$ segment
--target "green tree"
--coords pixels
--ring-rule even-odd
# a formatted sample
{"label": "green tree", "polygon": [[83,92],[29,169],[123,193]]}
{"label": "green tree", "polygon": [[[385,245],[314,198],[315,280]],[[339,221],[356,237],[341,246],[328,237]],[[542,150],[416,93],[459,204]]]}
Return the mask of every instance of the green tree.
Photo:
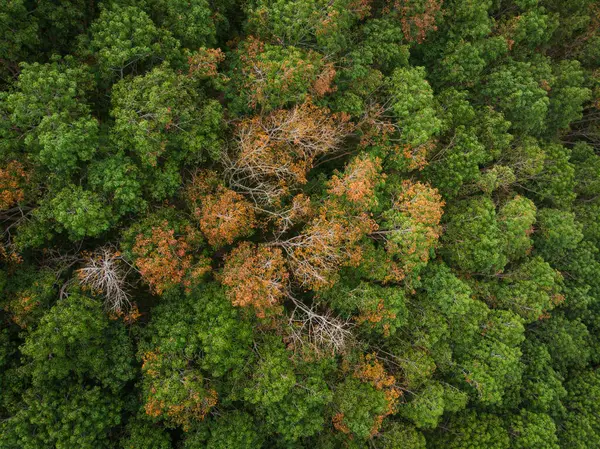
{"label": "green tree", "polygon": [[[206,99],[195,87],[191,79],[176,73],[166,64],[154,69],[146,75],[122,80],[113,87],[111,115],[115,118],[115,124],[111,131],[111,135],[116,146],[130,153],[145,170],[151,169],[150,174],[157,167],[171,161],[177,164],[189,159],[199,161],[209,158],[215,159],[219,157],[220,144],[219,133],[221,128],[222,110],[217,101]],[[174,190],[180,180],[168,190]],[[159,182],[159,177],[148,177]]]}
{"label": "green tree", "polygon": [[120,398],[97,387],[85,387],[78,385],[67,385],[60,389],[29,390],[23,394],[23,403],[18,411],[0,425],[0,449],[34,449],[54,447],[64,449],[72,447],[79,447],[83,449],[108,449],[113,447],[109,434],[120,424],[122,403]]}
{"label": "green tree", "polygon": [[456,202],[447,212],[448,221],[446,225],[446,231],[442,238],[442,245],[441,252],[449,264],[469,273],[494,273],[502,270],[508,261],[503,253],[503,241],[501,232],[496,219],[496,212],[493,202],[488,198],[484,196]]}
{"label": "green tree", "polygon": [[22,349],[23,354],[28,360],[27,371],[31,374],[33,383],[38,388],[51,388],[54,383],[63,380],[68,384],[75,382],[94,382],[117,393],[133,376],[132,358],[133,354],[131,342],[122,323],[111,321],[103,311],[101,302],[78,293],[72,293],[67,297],[59,300],[41,320],[39,325],[26,339]]}
{"label": "green tree", "polygon": [[135,6],[115,6],[111,8],[103,8],[99,16],[90,27],[89,54],[96,58],[102,78],[108,81],[122,79],[126,75],[142,72],[166,59],[174,63],[178,60],[179,44],[169,31],[157,27],[145,11]]}
{"label": "green tree", "polygon": [[522,449],[536,448],[551,449],[559,449],[558,439],[556,433],[556,426],[551,417],[545,414],[531,412],[523,409],[518,416],[509,419],[508,425],[509,433],[512,438],[511,447]]}
{"label": "green tree", "polygon": [[428,439],[428,447],[437,448],[459,449],[478,448],[501,449],[507,449],[511,447],[508,433],[504,427],[501,419],[495,415],[482,412],[478,413],[474,411],[457,414],[450,422],[447,431],[437,431],[431,439]]}
{"label": "green tree", "polygon": [[417,146],[425,143],[439,132],[441,124],[435,113],[433,95],[433,91],[425,78],[426,74],[424,67],[415,67],[413,68],[400,68],[395,70],[389,80],[389,88],[391,99],[390,107],[402,130],[402,139],[407,143],[413,146]]}

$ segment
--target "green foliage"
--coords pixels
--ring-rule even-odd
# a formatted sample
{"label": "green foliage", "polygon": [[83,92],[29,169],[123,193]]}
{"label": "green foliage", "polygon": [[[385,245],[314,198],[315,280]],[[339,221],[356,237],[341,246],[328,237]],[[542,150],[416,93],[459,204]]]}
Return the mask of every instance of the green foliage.
{"label": "green foliage", "polygon": [[169,31],[158,29],[145,11],[135,6],[117,7],[103,9],[98,18],[90,27],[91,37],[89,44],[89,52],[98,60],[98,69],[105,80],[121,79],[126,75],[154,65],[163,59],[176,60],[178,43],[173,37]]}
{"label": "green foliage", "polygon": [[195,49],[206,46],[213,46],[216,42],[216,29],[210,4],[207,0],[194,0],[190,1],[180,0],[149,0],[148,3],[154,21],[162,28],[170,31],[183,47],[196,50]]}
{"label": "green foliage", "polygon": [[592,98],[590,89],[584,87],[584,74],[578,61],[563,60],[553,68],[555,79],[552,88],[550,99],[548,118],[548,126],[551,130],[568,128],[571,122],[581,119],[583,110],[583,104]]}
{"label": "green foliage", "polygon": [[111,445],[109,435],[112,429],[119,424],[121,419],[120,412],[122,405],[120,398],[107,393],[98,387],[88,388],[76,385],[66,386],[59,390],[29,390],[24,393],[22,408],[0,426],[0,449],[37,449],[43,447],[52,447],[63,449],[78,447],[85,449],[109,449]]}
{"label": "green foliage", "polygon": [[28,12],[25,0],[3,0],[0,4],[0,37],[0,52],[3,56],[0,66],[0,78],[3,82],[7,80],[9,76],[16,68],[19,62],[28,60],[30,53],[39,42],[38,33],[38,25],[37,20],[32,20],[28,16]]}
{"label": "green foliage", "polygon": [[323,293],[321,297],[329,303],[335,310],[340,312],[345,317],[356,316],[361,326],[368,332],[374,332],[379,335],[388,336],[392,335],[406,323],[407,315],[404,290],[393,287],[383,287],[367,282],[362,282],[355,286],[347,286],[339,283],[335,288]]}
{"label": "green foliage", "polygon": [[[538,77],[538,68],[527,62],[510,61],[508,64],[500,67],[490,74],[482,93],[486,97],[498,104],[505,116],[512,124],[515,131],[529,133],[537,135],[543,132],[546,127],[545,121],[550,102],[546,91],[540,85],[542,79]],[[544,71],[549,72],[547,64],[542,68],[540,75]]]}
{"label": "green foliage", "polygon": [[538,174],[533,183],[533,189],[537,197],[542,201],[559,208],[568,208],[576,196],[574,192],[575,180],[575,170],[573,165],[570,161],[570,150],[560,145],[554,144],[550,144],[544,147],[545,158],[544,159],[544,167],[539,175]]}
{"label": "green foliage", "polygon": [[[31,64],[23,63],[20,74],[13,91],[9,92],[3,99],[2,108],[11,127],[10,137],[22,139],[27,149],[35,155],[42,151],[41,161],[46,164],[51,163],[50,168],[61,168],[64,163],[67,169],[72,167],[74,161],[80,154],[89,159],[90,153],[90,137],[82,134],[94,127],[85,98],[93,86],[89,68],[78,64],[72,57],[68,56],[63,59],[56,57],[50,63],[42,64],[36,62]],[[58,135],[53,134],[57,127],[62,132]],[[77,148],[84,141],[84,148]],[[54,154],[57,149],[62,154]],[[82,121],[73,123],[77,118]],[[66,136],[62,135],[66,130]]]}
{"label": "green foliage", "polygon": [[331,370],[332,364],[330,360],[325,359],[322,363],[313,365],[309,363],[300,363],[296,368],[295,373],[297,382],[281,401],[261,407],[265,417],[266,426],[277,435],[284,445],[292,445],[303,438],[310,437],[321,431],[325,424],[326,407],[331,403],[333,394],[326,382],[326,377]]}
{"label": "green foliage", "polygon": [[551,417],[545,414],[534,413],[523,409],[519,415],[509,420],[509,431],[510,435],[514,435],[511,447],[522,449],[536,448],[551,449],[559,449],[558,440],[556,433],[556,426]]}
{"label": "green foliage", "polygon": [[455,134],[447,144],[442,147],[439,151],[432,159],[429,165],[425,168],[425,172],[432,181],[433,185],[438,188],[445,197],[451,198],[456,196],[463,184],[476,181],[480,174],[479,167],[487,158],[484,147],[473,133],[471,133],[462,125],[455,128]]}
{"label": "green foliage", "polygon": [[263,352],[258,354],[258,360],[246,387],[244,389],[243,396],[249,403],[268,405],[281,401],[296,383],[295,375],[293,371],[292,366],[284,347],[279,341],[273,339],[263,344]]}
{"label": "green foliage", "polygon": [[145,169],[151,169],[164,160],[179,163],[185,159],[202,160],[208,157],[217,159],[220,147],[219,136],[222,112],[220,105],[214,100],[203,100],[203,96],[195,89],[190,79],[176,73],[166,64],[155,68],[145,76],[124,79],[113,87],[111,114],[116,121],[111,133],[116,145],[131,153]]}
{"label": "green foliage", "polygon": [[246,413],[242,412],[231,412],[217,420],[210,429],[210,436],[206,447],[212,449],[226,449],[230,448],[251,449],[261,447],[262,439],[255,429],[254,419]]}
{"label": "green foliage", "polygon": [[163,429],[154,425],[146,419],[142,418],[130,421],[127,426],[128,435],[120,441],[122,449],[136,449],[142,447],[149,449],[170,449],[172,448],[170,435]]}
{"label": "green foliage", "polygon": [[598,396],[600,392],[599,386],[600,386],[598,375],[595,370],[586,370],[577,373],[566,382],[567,396],[565,399],[565,404],[567,411],[559,437],[559,441],[562,447],[569,447],[586,449],[592,447],[598,439],[598,432],[600,432],[598,417]]}
{"label": "green foliage", "polygon": [[448,212],[450,219],[446,226],[446,231],[442,238],[443,247],[441,251],[448,263],[464,271],[474,273],[494,273],[502,270],[507,262],[506,256],[499,251],[503,243],[502,235],[497,222],[495,208],[493,203],[488,197],[480,197],[458,202]]}
{"label": "green foliage", "polygon": [[490,299],[492,305],[511,310],[528,321],[534,321],[553,308],[562,301],[563,297],[559,295],[562,276],[540,257],[534,257],[517,266],[503,276],[502,281],[494,289],[493,295]]}
{"label": "green foliage", "polygon": [[436,428],[440,418],[445,410],[456,411],[463,409],[466,405],[467,399],[466,393],[447,385],[442,385],[435,382],[429,382],[422,390],[417,393],[415,398],[408,403],[405,407],[401,408],[400,414],[406,418],[414,422],[417,428]]}
{"label": "green foliage", "polygon": [[552,358],[552,364],[556,371],[564,375],[572,368],[576,369],[580,369],[586,365],[590,355],[590,348],[588,343],[589,333],[586,327],[579,319],[571,320],[561,314],[554,314],[551,318],[544,321],[534,333],[534,337],[537,342],[545,343]]}
{"label": "green foliage", "polygon": [[523,359],[525,363],[521,395],[524,404],[528,409],[545,413],[550,411],[555,412],[560,411],[562,406],[560,402],[566,395],[566,391],[562,384],[562,377],[556,372],[552,366],[552,358],[546,345],[535,342],[528,338],[523,344]]}
{"label": "green foliage", "polygon": [[337,413],[343,414],[344,423],[347,427],[349,432],[357,438],[361,440],[366,440],[371,434],[374,422],[377,416],[384,414],[386,407],[386,400],[383,392],[376,390],[370,383],[364,383],[357,379],[352,377],[347,377],[338,387],[335,393],[334,402]]}
{"label": "green foliage", "polygon": [[[195,360],[198,365],[216,378],[243,367],[249,355],[252,333],[250,324],[241,320],[238,311],[226,299],[222,290],[215,285],[208,284],[194,289],[183,298],[175,298],[157,308],[155,316],[147,332],[148,342],[142,346],[144,352],[160,348],[161,352],[189,360]],[[185,320],[181,317],[185,310]]]}
{"label": "green foliage", "polygon": [[545,260],[558,261],[565,257],[569,251],[575,249],[583,237],[581,225],[575,221],[574,213],[564,211],[557,209],[543,208],[538,213],[538,230],[535,235],[535,245],[536,249]]}
{"label": "green foliage", "polygon": [[142,187],[143,179],[140,171],[129,157],[120,155],[116,155],[101,160],[97,160],[90,164],[88,172],[88,181],[93,191],[100,192],[106,197],[112,206],[114,212],[119,215],[123,215],[127,213],[143,211],[146,207],[146,201],[143,194]]}
{"label": "green foliage", "polygon": [[[275,45],[264,44],[256,39],[250,39],[241,44],[235,55],[235,60],[232,65],[231,80],[226,90],[226,94],[231,100],[230,107],[231,111],[241,113],[248,112],[254,109],[265,112],[299,103],[305,100],[310,93],[322,95],[326,92],[316,92],[315,84],[320,76],[329,76],[321,72],[328,70],[323,56],[313,51],[304,51],[298,48],[291,46],[284,47]],[[323,89],[328,88],[324,84]]]}
{"label": "green foliage", "polygon": [[492,414],[471,412],[467,412],[459,415],[452,421],[452,426],[445,432],[439,431],[428,443],[428,447],[436,448],[460,449],[477,448],[502,449],[507,449],[511,447],[508,432],[506,431],[500,418]]}
{"label": "green foliage", "polygon": [[378,449],[400,449],[408,447],[416,449],[426,449],[426,441],[424,436],[412,426],[402,423],[394,422],[386,429],[380,433],[380,437],[375,444]]}
{"label": "green foliage", "polygon": [[517,196],[500,208],[497,218],[502,232],[506,241],[505,253],[509,261],[513,261],[524,257],[528,252],[532,246],[532,242],[528,235],[532,232],[532,227],[536,220],[536,208],[534,202],[524,197]]}
{"label": "green foliage", "polygon": [[78,240],[88,236],[93,237],[98,235],[105,231],[110,227],[111,221],[111,209],[98,195],[93,192],[84,190],[79,186],[69,186],[61,190],[57,195],[44,205],[49,217],[56,222],[57,229],[66,231],[71,240]]}
{"label": "green foliage", "polygon": [[417,146],[425,143],[440,131],[440,120],[436,117],[433,105],[433,92],[425,78],[425,69],[420,67],[398,69],[394,71],[389,81],[389,89],[391,97],[391,109],[402,130],[402,139],[407,143],[413,146]]}
{"label": "green foliage", "polygon": [[351,0],[336,0],[332,2],[324,0],[258,0],[249,3],[248,12],[248,26],[250,35],[255,34],[262,38],[277,42],[284,42],[294,46],[315,44],[318,49],[328,53],[343,51],[349,42],[348,30],[354,24],[364,9]]}
{"label": "green foliage", "polygon": [[43,388],[57,381],[94,381],[105,387],[116,392],[133,376],[131,343],[124,327],[119,323],[110,321],[103,311],[99,301],[77,293],[72,293],[67,297],[58,301],[41,320],[39,325],[26,339],[21,351],[29,360],[27,371],[31,374],[33,385]]}

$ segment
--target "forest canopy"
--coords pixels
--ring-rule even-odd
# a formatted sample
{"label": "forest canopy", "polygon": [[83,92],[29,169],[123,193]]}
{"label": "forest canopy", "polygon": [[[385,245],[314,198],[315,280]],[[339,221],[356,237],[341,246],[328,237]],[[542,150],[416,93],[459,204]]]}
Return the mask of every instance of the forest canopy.
{"label": "forest canopy", "polygon": [[591,449],[600,447],[600,2],[583,0],[0,0],[0,449]]}

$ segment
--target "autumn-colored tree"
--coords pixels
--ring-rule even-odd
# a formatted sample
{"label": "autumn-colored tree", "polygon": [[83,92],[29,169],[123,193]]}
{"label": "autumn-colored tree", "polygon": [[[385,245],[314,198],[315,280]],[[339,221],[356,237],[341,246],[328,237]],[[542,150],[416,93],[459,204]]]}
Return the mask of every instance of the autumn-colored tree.
{"label": "autumn-colored tree", "polygon": [[225,187],[217,180],[215,172],[197,172],[193,177],[187,189],[187,197],[191,204],[192,212],[209,244],[214,247],[218,247],[228,244],[232,244],[237,238],[250,236],[256,224],[256,220],[253,205],[246,200],[241,194]]}
{"label": "autumn-colored tree", "polygon": [[221,283],[228,288],[228,295],[233,305],[241,307],[254,307],[257,317],[262,318],[268,314],[280,312],[279,304],[286,295],[288,290],[288,273],[281,249],[263,245],[254,245],[249,242],[241,242],[227,257],[221,277]]}
{"label": "autumn-colored tree", "polygon": [[334,200],[325,202],[316,217],[309,222],[300,234],[273,244],[283,249],[287,257],[288,263],[294,275],[294,280],[304,288],[316,290],[332,286],[336,282],[338,271],[344,266],[357,266],[361,259],[361,249],[358,243],[367,235],[376,230],[376,224],[367,212],[359,215],[348,215]]}
{"label": "autumn-colored tree", "polygon": [[307,101],[289,110],[276,110],[271,113],[242,120],[236,127],[237,148],[233,154],[225,158],[225,177],[231,187],[250,196],[255,203],[261,206],[276,206],[293,189],[307,182],[306,175],[314,164],[315,158],[338,150],[342,141],[351,129],[347,116],[330,113],[329,109],[316,106],[311,101]]}
{"label": "autumn-colored tree", "polygon": [[335,174],[328,183],[327,197],[323,201],[315,215],[299,234],[273,243],[284,250],[296,282],[304,288],[317,290],[332,286],[341,267],[358,265],[361,259],[361,250],[359,243],[364,237],[375,230],[377,226],[368,210],[377,205],[377,188],[382,181],[380,159],[358,156],[349,163],[343,173]]}
{"label": "autumn-colored tree", "polygon": [[6,166],[0,169],[0,210],[4,210],[24,200],[25,196],[25,185],[30,178],[30,174],[26,172],[24,167],[19,161],[10,161]]}
{"label": "autumn-colored tree", "polygon": [[22,267],[15,275],[10,277],[4,286],[4,291],[1,301],[2,307],[9,315],[12,321],[20,327],[24,329],[34,327],[50,306],[55,299],[57,294],[55,283],[57,278],[50,269],[35,270],[31,267]]}
{"label": "autumn-colored tree", "polygon": [[225,82],[228,79],[218,71],[218,65],[225,60],[225,55],[219,48],[215,49],[202,47],[188,57],[188,63],[189,67],[188,76],[195,79],[205,80],[206,79],[211,80],[218,79]]}
{"label": "autumn-colored tree", "polygon": [[380,228],[372,233],[374,238],[383,240],[387,253],[392,259],[389,277],[390,281],[400,281],[408,276],[414,281],[423,267],[428,263],[431,252],[436,246],[441,232],[440,223],[445,203],[442,199],[437,190],[423,183],[404,180],[393,193],[394,197],[392,207],[383,213]]}
{"label": "autumn-colored tree", "polygon": [[123,246],[127,257],[134,262],[142,277],[149,285],[153,293],[160,295],[170,289],[180,286],[188,289],[210,271],[210,260],[202,254],[197,255],[197,250],[201,247],[203,240],[198,230],[193,227],[190,223],[177,217],[172,209],[167,208],[151,215],[141,222],[133,226],[127,231]]}
{"label": "autumn-colored tree", "polygon": [[328,189],[327,193],[336,198],[336,201],[341,201],[353,209],[360,211],[371,209],[377,205],[377,186],[381,184],[385,178],[385,174],[381,174],[382,168],[380,159],[360,155],[350,161],[343,174],[334,174],[329,181]]}
{"label": "autumn-colored tree", "polygon": [[389,13],[398,14],[401,22],[404,38],[409,42],[423,43],[430,32],[437,30],[436,21],[442,5],[443,0],[388,0],[384,10]]}

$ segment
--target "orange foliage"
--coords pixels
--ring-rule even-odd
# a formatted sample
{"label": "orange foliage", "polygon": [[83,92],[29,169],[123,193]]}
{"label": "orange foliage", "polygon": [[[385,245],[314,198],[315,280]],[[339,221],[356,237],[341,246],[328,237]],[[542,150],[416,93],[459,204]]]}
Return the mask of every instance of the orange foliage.
{"label": "orange foliage", "polygon": [[437,142],[431,141],[427,142],[427,143],[413,147],[409,145],[404,145],[402,148],[402,152],[404,157],[407,162],[407,170],[418,170],[420,171],[427,166],[427,157],[431,152],[435,146]]}
{"label": "orange foliage", "polygon": [[436,18],[442,6],[443,0],[394,0],[393,6],[389,5],[386,10],[390,11],[390,6],[395,10],[399,12],[401,17],[401,24],[405,39],[409,42],[423,43],[428,33],[437,30],[436,22]]}
{"label": "orange foliage", "polygon": [[[386,309],[383,300],[379,300],[375,310],[363,310],[359,315],[354,318],[359,325],[367,322],[375,324],[381,322],[384,320],[394,320],[397,315],[393,312]],[[389,323],[383,323],[383,332],[385,337],[389,336],[390,332],[390,327]]]}
{"label": "orange foliage", "polygon": [[336,91],[337,87],[333,84],[334,78],[335,80],[336,71],[332,63],[326,64],[321,72],[313,84],[312,90],[316,97],[322,97],[328,94]]}
{"label": "orange foliage", "polygon": [[228,296],[234,306],[245,307],[252,306],[255,310],[256,315],[260,318],[264,318],[267,311],[271,312],[278,311],[276,307],[287,292],[289,275],[287,271],[281,249],[262,245],[256,246],[249,242],[243,242],[232,251],[226,260],[221,279],[221,283],[228,287]]}
{"label": "orange foliage", "polygon": [[346,434],[350,434],[350,430],[344,421],[344,413],[340,412],[332,416],[332,420],[334,428],[339,431]]}
{"label": "orange foliage", "polygon": [[122,310],[114,311],[109,314],[109,318],[112,320],[122,319],[125,324],[130,325],[136,322],[142,315],[138,308],[137,304],[133,304],[130,309],[126,312]]}
{"label": "orange foliage", "polygon": [[149,284],[153,292],[160,295],[167,289],[179,284],[189,288],[193,280],[197,280],[210,270],[210,261],[202,257],[199,262],[195,264],[191,252],[193,250],[192,243],[198,239],[197,232],[190,226],[186,227],[182,236],[175,236],[175,231],[169,228],[168,220],[164,220],[161,225],[152,228],[150,237],[139,234],[136,239],[132,251],[136,258],[136,264],[142,276]]}
{"label": "orange foliage", "polygon": [[17,203],[24,200],[24,192],[23,188],[29,179],[29,175],[24,169],[23,165],[17,161],[12,161],[7,164],[5,168],[0,168],[0,210],[5,210]]}
{"label": "orange foliage", "polygon": [[377,204],[375,190],[378,183],[383,179],[380,160],[367,157],[357,157],[347,167],[344,173],[333,176],[329,183],[328,193],[332,196],[324,201],[318,211],[300,234],[283,241],[279,241],[273,244],[283,248],[287,256],[289,265],[293,272],[295,279],[302,287],[315,290],[331,287],[335,283],[339,269],[344,266],[357,266],[361,262],[362,252],[359,242],[366,236],[378,228],[367,209]]}
{"label": "orange foliage", "polygon": [[16,252],[13,245],[5,245],[0,242],[0,260],[2,260],[9,264],[9,269],[14,268],[14,264],[19,264],[23,262],[22,256]]}
{"label": "orange foliage", "polygon": [[384,179],[385,175],[381,174],[381,161],[379,158],[357,157],[352,160],[342,175],[333,175],[329,183],[328,193],[337,197],[343,198],[357,208],[364,209],[376,205],[376,186]]}
{"label": "orange foliage", "polygon": [[343,139],[350,131],[349,117],[344,114],[331,114],[328,109],[315,106],[310,100],[289,110],[277,110],[267,115],[261,115],[243,120],[237,127],[236,135],[239,150],[233,159],[227,160],[226,175],[230,185],[239,191],[249,194],[257,204],[270,205],[278,205],[282,197],[288,194],[291,188],[307,183],[306,175],[313,165],[315,158],[338,149]]}
{"label": "orange foliage", "polygon": [[435,238],[439,237],[439,228],[437,227],[443,214],[443,207],[445,203],[435,188],[419,182],[413,182],[409,180],[404,180],[402,184],[402,188],[395,201],[394,206],[398,211],[405,213],[416,222],[429,228],[429,230]]}
{"label": "orange foliage", "polygon": [[28,324],[28,320],[30,312],[36,308],[41,304],[35,298],[26,292],[25,293],[21,292],[17,296],[16,300],[11,301],[10,306],[12,314],[11,318],[15,324],[22,328],[27,328]]}
{"label": "orange foliage", "polygon": [[219,76],[218,69],[218,64],[225,60],[225,56],[221,49],[212,49],[200,48],[200,49],[188,57],[189,71],[189,76],[201,78],[211,78]]}
{"label": "orange foliage", "polygon": [[376,224],[367,212],[351,216],[334,200],[329,200],[324,203],[318,214],[305,228],[302,233],[287,240],[275,243],[283,248],[288,258],[288,262],[296,279],[301,286],[314,290],[330,287],[336,282],[336,274],[342,266],[357,266],[362,258],[362,252],[358,243],[363,237],[376,230]]}
{"label": "orange foliage", "polygon": [[383,366],[377,359],[375,354],[368,354],[362,358],[360,362],[356,367],[353,376],[363,382],[372,384],[375,389],[384,392],[387,404],[387,408],[384,414],[377,416],[375,420],[371,431],[371,435],[377,434],[385,417],[395,413],[398,399],[402,394],[401,390],[396,385],[396,380],[394,376],[388,375]]}
{"label": "orange foliage", "polygon": [[206,172],[200,172],[195,175],[191,186],[188,190],[188,197],[192,202],[192,212],[199,223],[202,231],[211,246],[218,247],[228,244],[232,244],[237,238],[247,236],[251,234],[256,225],[256,219],[253,207],[242,195],[219,184],[210,190],[209,182],[202,178],[207,176]]}
{"label": "orange foliage", "polygon": [[436,246],[440,235],[441,229],[439,225],[443,212],[444,202],[436,189],[422,183],[404,180],[401,188],[393,204],[392,215],[384,229],[377,231],[375,235],[384,237],[387,254],[398,260],[391,267],[388,280],[399,282],[418,267],[426,265],[429,259],[430,250]]}
{"label": "orange foliage", "polygon": [[367,17],[371,14],[371,4],[374,0],[353,0],[348,6],[349,10],[358,15],[359,19],[361,20]]}

